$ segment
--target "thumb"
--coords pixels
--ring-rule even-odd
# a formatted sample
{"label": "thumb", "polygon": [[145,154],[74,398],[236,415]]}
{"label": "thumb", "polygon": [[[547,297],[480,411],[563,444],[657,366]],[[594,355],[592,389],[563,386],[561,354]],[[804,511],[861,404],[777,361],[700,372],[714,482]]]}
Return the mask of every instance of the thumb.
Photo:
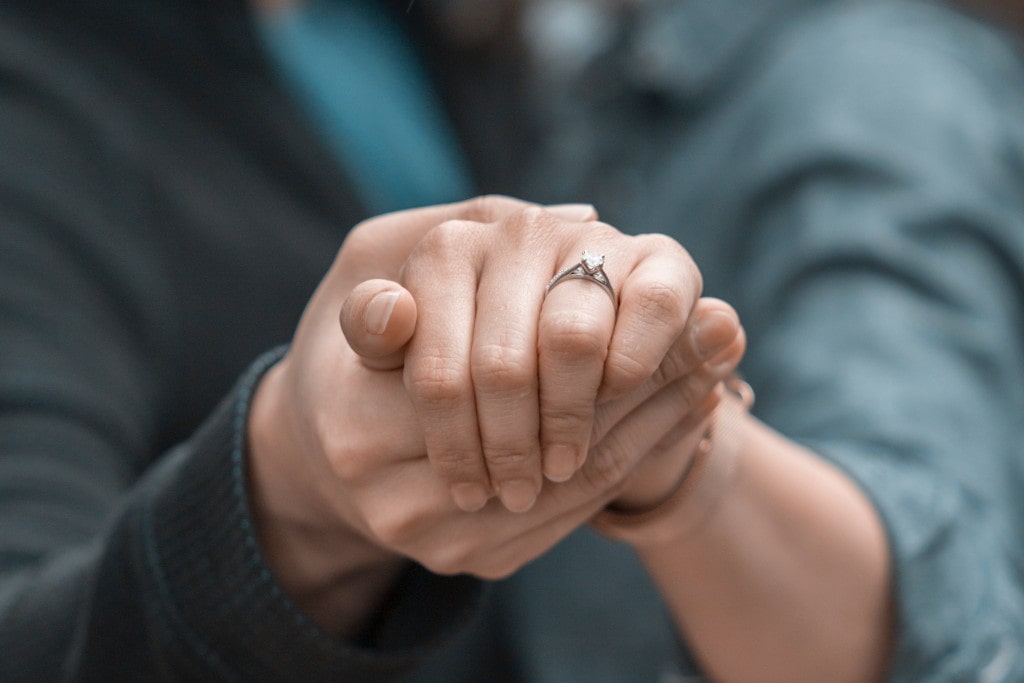
{"label": "thumb", "polygon": [[356,286],[344,302],[339,317],[342,330],[351,348],[359,355],[366,366],[376,369],[387,370],[401,368],[404,362],[404,349],[415,329],[417,317],[416,304],[411,294],[397,283],[381,279],[370,279]]}

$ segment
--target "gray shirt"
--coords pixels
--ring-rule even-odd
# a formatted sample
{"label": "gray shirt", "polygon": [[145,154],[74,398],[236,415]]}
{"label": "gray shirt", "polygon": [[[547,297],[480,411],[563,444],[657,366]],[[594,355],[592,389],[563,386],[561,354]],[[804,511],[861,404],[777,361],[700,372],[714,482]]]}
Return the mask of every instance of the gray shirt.
{"label": "gray shirt", "polygon": [[[581,87],[550,107],[566,130],[556,129],[538,160],[539,188],[557,186],[569,197],[593,199],[606,219],[624,229],[670,233],[690,249],[706,277],[707,291],[736,305],[751,340],[743,371],[758,393],[757,415],[839,467],[858,483],[877,508],[891,540],[899,630],[892,677],[899,682],[1024,680],[1024,605],[1020,580],[1024,421],[1024,70],[1014,39],[942,6],[921,2],[696,1],[646,3],[620,43],[574,77]],[[673,663],[671,627],[642,571],[627,554],[583,533],[501,586],[515,616],[514,643],[528,655],[528,681],[670,680],[696,671]],[[612,575],[589,576],[594,565],[616,568]],[[590,161],[590,174],[572,173],[581,158]]]}

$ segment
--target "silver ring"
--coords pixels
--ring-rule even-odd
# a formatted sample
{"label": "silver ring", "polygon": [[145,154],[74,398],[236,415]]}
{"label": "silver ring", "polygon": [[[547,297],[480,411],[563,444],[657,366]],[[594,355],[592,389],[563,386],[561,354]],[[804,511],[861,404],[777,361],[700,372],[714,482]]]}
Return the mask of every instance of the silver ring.
{"label": "silver ring", "polygon": [[604,264],[604,255],[599,255],[585,250],[581,253],[581,261],[558,272],[547,285],[546,292],[550,292],[555,286],[565,281],[573,279],[581,279],[593,282],[601,286],[611,299],[613,304],[617,309],[617,300],[615,292],[603,268]]}

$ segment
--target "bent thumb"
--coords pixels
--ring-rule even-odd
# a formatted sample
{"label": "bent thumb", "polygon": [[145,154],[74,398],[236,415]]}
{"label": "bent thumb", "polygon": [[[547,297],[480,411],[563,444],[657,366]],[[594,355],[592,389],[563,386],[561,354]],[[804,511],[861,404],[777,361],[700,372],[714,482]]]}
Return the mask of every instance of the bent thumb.
{"label": "bent thumb", "polygon": [[341,309],[339,318],[342,330],[350,346],[361,358],[364,364],[374,369],[389,370],[400,368],[404,362],[404,348],[411,338],[415,329],[417,314],[415,302],[411,294],[397,283],[381,279],[372,279],[357,285],[348,296]]}

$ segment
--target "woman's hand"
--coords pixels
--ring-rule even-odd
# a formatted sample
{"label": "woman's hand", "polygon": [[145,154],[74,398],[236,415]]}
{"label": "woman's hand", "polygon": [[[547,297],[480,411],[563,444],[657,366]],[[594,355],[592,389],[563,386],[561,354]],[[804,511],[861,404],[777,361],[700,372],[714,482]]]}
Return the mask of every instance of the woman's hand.
{"label": "woman's hand", "polygon": [[[501,205],[502,211],[476,209],[477,215],[491,214],[492,219],[448,220],[426,231],[394,277],[379,269],[374,275],[399,281],[405,288],[372,282],[349,307],[371,324],[386,302],[419,307],[416,332],[404,354],[406,383],[423,427],[428,454],[462,510],[479,510],[494,492],[511,511],[527,511],[537,498],[544,476],[555,483],[567,480],[582,464],[590,447],[595,404],[634,390],[657,371],[672,344],[680,337],[701,289],[701,276],[683,248],[661,235],[630,237],[596,221],[590,207],[510,207],[506,198],[484,198],[469,206]],[[545,293],[553,274],[580,261],[582,251],[606,255],[604,270],[617,293],[613,298],[598,284],[579,279],[565,281]],[[356,230],[346,245],[368,255],[392,249],[392,233],[400,228],[397,215],[367,223]],[[352,344],[376,367],[395,367],[394,358],[380,358],[372,342],[356,338]]]}

